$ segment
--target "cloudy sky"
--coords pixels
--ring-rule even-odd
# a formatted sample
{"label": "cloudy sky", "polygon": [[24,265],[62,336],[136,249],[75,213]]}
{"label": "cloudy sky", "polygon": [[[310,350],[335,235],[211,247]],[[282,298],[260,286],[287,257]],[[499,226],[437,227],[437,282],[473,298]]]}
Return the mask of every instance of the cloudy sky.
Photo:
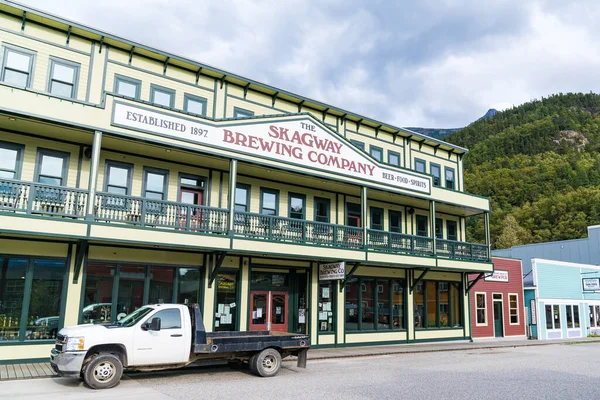
{"label": "cloudy sky", "polygon": [[177,54],[355,112],[400,126],[445,127],[461,127],[480,117],[490,108],[502,109],[557,92],[599,92],[600,50],[600,4],[595,0],[421,0],[417,1],[355,0],[54,0],[18,0],[23,3],[114,34]]}

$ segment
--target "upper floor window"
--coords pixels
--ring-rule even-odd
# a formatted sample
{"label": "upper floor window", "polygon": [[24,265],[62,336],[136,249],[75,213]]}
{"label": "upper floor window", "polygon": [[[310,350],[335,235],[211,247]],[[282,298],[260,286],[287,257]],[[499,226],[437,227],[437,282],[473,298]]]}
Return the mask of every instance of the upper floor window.
{"label": "upper floor window", "polygon": [[188,94],[184,94],[184,111],[195,114],[199,115],[206,116],[207,100],[203,98],[195,96]]}
{"label": "upper floor window", "polygon": [[249,194],[250,190],[250,185],[237,184],[235,192],[234,207],[236,212],[249,212],[249,206],[250,198]]}
{"label": "upper floor window", "polygon": [[401,212],[397,211],[390,210],[389,213],[389,231],[392,232],[400,233],[402,232],[401,225]]}
{"label": "upper floor window", "polygon": [[379,147],[370,145],[370,155],[375,159],[380,162],[382,162],[383,158],[383,149]]}
{"label": "upper floor window", "polygon": [[24,146],[22,145],[0,141],[0,178],[9,179],[20,179],[20,176],[22,164]]}
{"label": "upper floor window", "polygon": [[50,67],[47,91],[58,96],[70,98],[76,98],[80,65],[76,63],[51,57],[50,60]]}
{"label": "upper floor window", "polygon": [[440,186],[441,176],[441,169],[439,165],[437,164],[431,163],[430,166],[430,173],[432,177],[433,185],[438,187]]}
{"label": "upper floor window", "polygon": [[416,218],[416,235],[421,236],[428,236],[428,217],[423,215],[417,215]]}
{"label": "upper floor window", "polygon": [[388,164],[400,167],[400,157],[399,153],[391,151],[388,151]]}
{"label": "upper floor window", "polygon": [[330,222],[330,200],[325,198],[314,197],[315,217],[315,221],[319,222],[328,223]]}
{"label": "upper floor window", "polygon": [[450,240],[456,241],[458,240],[457,231],[457,222],[448,220],[446,221],[447,231],[447,239]]}
{"label": "upper floor window", "polygon": [[250,118],[254,116],[254,112],[247,110],[235,107],[234,108],[234,118]]}
{"label": "upper floor window", "polygon": [[419,159],[415,159],[415,170],[418,172],[422,173],[426,173],[426,162],[423,160]]}
{"label": "upper floor window", "polygon": [[275,190],[261,188],[261,198],[260,213],[268,215],[278,215],[278,202],[279,192]]}
{"label": "upper floor window", "polygon": [[306,199],[304,195],[289,193],[289,217],[295,219],[305,219],[305,205]]}
{"label": "upper floor window", "polygon": [[435,234],[437,239],[443,239],[443,220],[439,218],[436,218],[435,221]]}
{"label": "upper floor window", "polygon": [[39,149],[37,158],[36,181],[40,183],[61,186],[66,186],[69,158],[69,153],[46,149]]}
{"label": "upper floor window", "polygon": [[140,98],[141,85],[141,81],[134,79],[118,75],[115,75],[115,85],[114,92],[119,95],[130,97],[136,99]]}
{"label": "upper floor window", "polygon": [[144,176],[143,187],[142,192],[144,197],[155,200],[166,200],[167,196],[168,178],[168,171],[154,168],[144,168]]}
{"label": "upper floor window", "polygon": [[109,193],[124,195],[129,195],[130,193],[132,175],[133,165],[114,161],[106,161],[105,186],[104,190]]}
{"label": "upper floor window", "polygon": [[376,230],[383,230],[384,225],[383,216],[383,209],[376,207],[371,207],[371,229]]}
{"label": "upper floor window", "polygon": [[32,85],[32,79],[35,56],[36,53],[32,51],[14,46],[4,45],[1,80],[7,83],[24,88],[30,88]]}
{"label": "upper floor window", "polygon": [[362,142],[355,140],[351,139],[350,142],[355,146],[361,150],[365,151],[365,144]]}
{"label": "upper floor window", "polygon": [[455,188],[455,174],[454,169],[447,167],[446,166],[445,171],[446,188],[454,190]]}
{"label": "upper floor window", "polygon": [[174,90],[154,85],[151,85],[150,101],[156,105],[173,108],[174,106],[175,94]]}
{"label": "upper floor window", "polygon": [[346,225],[354,227],[362,227],[361,218],[362,218],[361,211],[361,205],[354,203],[347,203],[346,208],[347,208],[347,212]]}

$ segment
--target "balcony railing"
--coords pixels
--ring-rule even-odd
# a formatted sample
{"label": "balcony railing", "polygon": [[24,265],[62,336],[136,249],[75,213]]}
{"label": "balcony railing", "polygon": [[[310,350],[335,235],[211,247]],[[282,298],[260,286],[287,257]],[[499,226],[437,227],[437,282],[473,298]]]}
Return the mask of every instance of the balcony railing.
{"label": "balcony railing", "polygon": [[119,222],[148,227],[172,228],[180,231],[223,234],[227,232],[228,210],[204,206],[157,200],[100,192],[96,196],[94,207],[94,217],[95,221]]}
{"label": "balcony railing", "polygon": [[40,214],[57,216],[61,217],[84,218],[86,213],[85,209],[87,201],[88,194],[86,190],[12,180],[4,179],[0,179],[0,209],[5,211],[20,212],[30,214]]}
{"label": "balcony railing", "polygon": [[463,242],[448,240],[436,239],[436,246],[437,254],[441,256],[445,256],[450,258],[477,261],[489,261],[488,246],[482,244]]}
{"label": "balcony railing", "polygon": [[281,241],[344,248],[358,249],[363,248],[362,237],[362,228],[339,225],[268,215],[243,212],[235,212],[234,223],[234,234],[243,236],[275,241]]}
{"label": "balcony railing", "polygon": [[400,253],[424,255],[433,255],[433,240],[428,237],[417,236],[399,233],[368,229],[367,232],[367,247],[371,250],[381,251],[393,253]]}

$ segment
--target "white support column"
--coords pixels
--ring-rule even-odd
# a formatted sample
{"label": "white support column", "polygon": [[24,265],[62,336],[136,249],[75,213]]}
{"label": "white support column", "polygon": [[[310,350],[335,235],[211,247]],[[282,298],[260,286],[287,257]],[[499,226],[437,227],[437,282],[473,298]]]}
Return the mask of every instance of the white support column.
{"label": "white support column", "polygon": [[96,187],[97,185],[98,169],[100,156],[102,137],[102,131],[95,131],[94,136],[92,148],[92,154],[90,168],[90,172],[88,186],[87,219],[92,219],[93,217],[95,200]]}
{"label": "white support column", "polygon": [[228,204],[229,213],[228,220],[228,230],[229,234],[233,234],[234,228],[234,223],[235,201],[235,194],[237,182],[237,160],[231,158],[230,165],[229,177]]}

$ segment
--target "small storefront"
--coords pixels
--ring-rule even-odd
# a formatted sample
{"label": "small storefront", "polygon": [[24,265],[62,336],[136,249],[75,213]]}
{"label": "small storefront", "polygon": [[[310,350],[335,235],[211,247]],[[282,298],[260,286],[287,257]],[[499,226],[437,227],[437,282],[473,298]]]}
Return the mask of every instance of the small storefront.
{"label": "small storefront", "polygon": [[[472,337],[476,339],[509,337],[514,338],[525,338],[526,333],[524,317],[524,298],[521,260],[493,257],[494,272],[483,276],[471,289],[470,297]],[[472,275],[470,279],[476,279],[477,275]]]}

